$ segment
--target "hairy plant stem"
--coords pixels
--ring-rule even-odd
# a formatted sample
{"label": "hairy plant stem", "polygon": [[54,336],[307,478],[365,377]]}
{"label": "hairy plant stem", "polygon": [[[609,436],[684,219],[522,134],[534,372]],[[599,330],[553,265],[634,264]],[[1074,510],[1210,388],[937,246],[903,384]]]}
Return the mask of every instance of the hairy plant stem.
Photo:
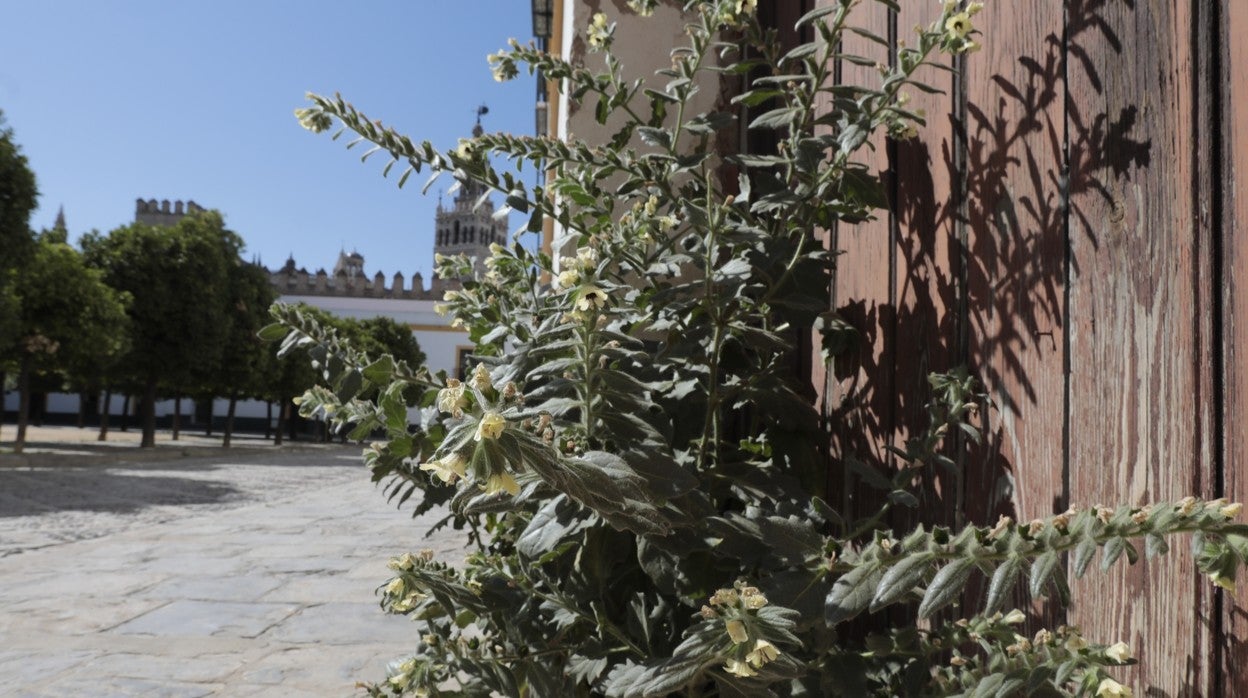
{"label": "hairy plant stem", "polygon": [[[710,181],[712,174],[704,169],[706,184],[706,202],[708,226],[705,245],[703,270],[704,278],[704,308],[714,324],[712,340],[708,356],[707,401],[697,462],[699,471],[707,467],[708,452],[717,462],[720,440],[720,406],[719,373],[726,321],[724,316],[726,312],[717,301],[714,282],[714,270],[717,253],[717,230],[719,226],[719,205],[715,200],[715,193]],[[713,451],[707,444],[713,444]]]}

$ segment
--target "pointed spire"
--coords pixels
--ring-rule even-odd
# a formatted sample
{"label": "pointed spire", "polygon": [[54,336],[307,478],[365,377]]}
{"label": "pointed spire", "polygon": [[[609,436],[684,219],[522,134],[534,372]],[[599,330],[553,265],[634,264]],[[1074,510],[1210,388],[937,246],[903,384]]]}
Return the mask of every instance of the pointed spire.
{"label": "pointed spire", "polygon": [[63,204],[58,208],[58,213],[52,229],[63,232],[67,232],[67,227],[65,218]]}

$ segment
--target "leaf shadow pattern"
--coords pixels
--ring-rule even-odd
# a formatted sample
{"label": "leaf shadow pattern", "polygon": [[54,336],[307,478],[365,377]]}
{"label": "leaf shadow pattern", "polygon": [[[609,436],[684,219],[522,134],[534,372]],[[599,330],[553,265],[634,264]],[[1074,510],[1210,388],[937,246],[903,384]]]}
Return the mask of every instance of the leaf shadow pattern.
{"label": "leaf shadow pattern", "polygon": [[[1036,36],[1011,44],[1037,47],[976,68],[987,74],[973,87],[959,80],[943,111],[928,118],[937,139],[891,142],[885,184],[894,192],[889,213],[891,287],[885,296],[835,298],[838,314],[861,333],[860,347],[836,369],[836,399],[826,408],[833,445],[828,487],[844,501],[874,503],[845,461],[856,459],[889,473],[898,466],[884,446],[899,446],[926,427],[927,373],[967,365],[990,397],[979,413],[984,443],[953,443],[950,451],[963,453],[957,472],[924,472],[920,509],[891,518],[894,531],[906,531],[916,523],[991,525],[999,516],[1034,517],[1062,511],[1070,505],[1068,455],[1066,451],[1067,284],[1081,269],[1070,251],[1070,235],[1082,235],[1094,251],[1101,246],[1087,212],[1070,203],[1091,192],[1111,203],[1132,171],[1150,166],[1153,143],[1141,135],[1139,108],[1133,105],[1095,111],[1096,100],[1069,101],[1066,70],[1078,68],[1099,94],[1105,83],[1085,47],[1097,41],[1120,54],[1123,43],[1103,14],[1110,4],[1134,10],[1134,0],[1071,0],[1048,26],[1035,26]],[[858,247],[876,244],[860,235],[838,237],[844,266],[852,263]],[[1011,12],[998,12],[989,36],[1015,28]],[[1061,622],[1055,606],[1040,615]],[[1058,448],[1039,448],[1044,439],[1064,444]]]}

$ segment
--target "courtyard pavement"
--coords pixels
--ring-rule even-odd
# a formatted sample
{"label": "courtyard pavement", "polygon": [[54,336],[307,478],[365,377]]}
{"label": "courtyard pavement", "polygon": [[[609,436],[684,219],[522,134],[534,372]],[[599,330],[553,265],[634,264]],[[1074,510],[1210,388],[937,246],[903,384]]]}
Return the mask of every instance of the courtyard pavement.
{"label": "courtyard pavement", "polygon": [[[382,681],[386,663],[403,655],[417,630],[407,619],[382,614],[374,590],[389,578],[386,559],[401,552],[431,548],[448,563],[463,559],[463,534],[446,528],[429,539],[424,534],[441,515],[435,512],[418,519],[388,503],[359,460],[360,447],[297,444],[280,450],[254,442],[229,451],[204,443],[164,441],[147,451],[83,444],[78,429],[35,429],[26,455],[0,454],[0,696],[361,696],[356,681]],[[11,423],[0,436],[13,438]]]}

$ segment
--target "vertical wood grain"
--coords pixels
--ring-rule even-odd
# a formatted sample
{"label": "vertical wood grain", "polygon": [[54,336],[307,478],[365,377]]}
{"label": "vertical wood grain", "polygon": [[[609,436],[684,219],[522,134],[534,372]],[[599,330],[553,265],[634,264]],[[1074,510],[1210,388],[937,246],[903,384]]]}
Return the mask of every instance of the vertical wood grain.
{"label": "vertical wood grain", "polygon": [[[1004,514],[1022,522],[1065,510],[1066,306],[1066,192],[1064,184],[1065,92],[1062,7],[1055,3],[1030,3],[1022,6],[988,2],[974,21],[985,33],[982,52],[967,56],[964,70],[966,89],[966,326],[969,364],[989,397],[990,408],[982,416],[984,443],[968,443],[965,471],[967,515],[974,521],[986,525]],[[1066,621],[1064,609],[1050,602],[1031,603],[1021,582],[1012,604],[1037,611],[1037,626],[1053,628]]]}
{"label": "vertical wood grain", "polygon": [[[1225,302],[1223,320],[1223,357],[1226,374],[1223,391],[1224,405],[1224,493],[1233,501],[1248,501],[1248,377],[1248,40],[1248,3],[1230,2],[1225,5],[1219,40],[1216,44],[1222,69],[1220,82],[1223,144],[1221,161],[1222,187],[1223,283]],[[1248,586],[1241,582],[1236,593],[1222,592],[1222,629],[1225,634],[1218,644],[1222,651],[1221,695],[1248,695]]]}
{"label": "vertical wood grain", "polygon": [[[933,372],[945,372],[963,362],[958,311],[962,292],[961,235],[965,227],[959,211],[963,176],[960,100],[961,77],[929,66],[916,75],[917,79],[944,92],[936,95],[916,89],[907,89],[908,107],[928,115],[916,138],[894,141],[889,149],[895,190],[893,195],[896,323],[891,341],[896,348],[892,353],[896,410],[894,441],[900,446],[929,428],[926,405],[932,395],[927,376]],[[921,521],[926,525],[956,525],[960,507],[960,479],[957,474],[934,464],[922,472],[920,508],[903,528],[908,529]],[[940,9],[927,3],[902,3],[896,23],[898,41],[913,40],[913,26],[930,24]],[[932,55],[932,62],[956,69],[957,60],[947,54]]]}
{"label": "vertical wood grain", "polygon": [[[876,220],[855,225],[839,224],[834,232],[833,248],[845,251],[838,259],[835,275],[833,306],[861,334],[857,349],[836,359],[833,374],[829,376],[826,408],[831,431],[832,451],[829,491],[841,495],[832,501],[852,517],[866,515],[878,501],[845,467],[846,459],[856,458],[870,467],[884,467],[891,461],[885,449],[891,442],[895,423],[894,350],[893,340],[896,316],[892,275],[895,261],[891,236],[892,217],[889,211],[880,211]],[[891,21],[886,7],[877,3],[863,3],[855,10],[850,21],[882,37],[889,36]],[[845,33],[842,52],[868,57],[887,66],[889,49],[852,34]],[[877,86],[880,76],[874,69],[843,61],[840,68],[842,84]],[[873,171],[887,177],[888,163],[885,140],[878,136],[872,140],[875,149],[864,148],[858,155]]]}
{"label": "vertical wood grain", "polygon": [[[1193,82],[1197,66],[1191,13],[1170,3],[1070,0],[1067,5],[1069,103],[1067,113],[1071,160],[1069,317],[1070,497],[1075,504],[1144,503],[1210,492],[1211,435],[1207,418],[1211,363],[1209,309],[1199,286],[1211,277],[1211,244],[1199,208],[1198,176],[1200,123]],[[1121,562],[1109,573],[1094,572],[1072,586],[1074,602],[1069,618],[1101,641],[1126,640],[1141,661],[1138,668],[1120,674],[1144,696],[1149,687],[1172,695],[1207,695],[1210,687],[1208,617],[1199,617],[1208,584],[1196,575],[1186,546],[1176,545],[1168,556],[1128,568]]]}
{"label": "vertical wood grain", "polygon": [[1055,3],[1030,3],[1021,7],[988,2],[975,22],[985,30],[984,49],[966,60],[967,109],[967,326],[970,362],[992,402],[985,448],[977,449],[967,466],[969,483],[979,497],[967,496],[990,514],[1006,514],[1023,521],[1064,510],[1065,294],[1065,192],[1064,188],[1065,82],[1062,47],[1063,9]]}

